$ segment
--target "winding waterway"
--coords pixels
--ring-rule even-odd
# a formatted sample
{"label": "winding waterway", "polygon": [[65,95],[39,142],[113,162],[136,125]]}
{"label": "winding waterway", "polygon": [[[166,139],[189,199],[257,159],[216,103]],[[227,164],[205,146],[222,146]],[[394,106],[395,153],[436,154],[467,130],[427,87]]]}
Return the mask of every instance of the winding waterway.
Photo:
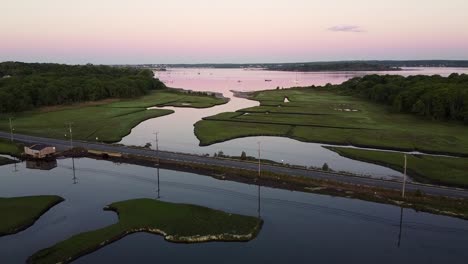
{"label": "winding waterway", "polygon": [[226,104],[206,109],[197,109],[164,107],[175,111],[174,114],[145,121],[135,127],[129,135],[122,139],[121,144],[142,146],[149,142],[154,142],[153,132],[159,131],[159,144],[161,149],[171,151],[198,154],[213,154],[221,150],[228,155],[239,156],[243,150],[250,156],[257,156],[257,142],[261,142],[262,147],[262,158],[296,165],[320,167],[326,162],[333,170],[343,171],[389,179],[402,177],[401,173],[387,168],[342,157],[337,154],[322,147],[323,144],[301,142],[293,139],[278,137],[252,137],[236,139],[203,147],[199,146],[199,140],[195,137],[193,125],[202,118],[224,112],[233,111],[258,105],[258,102],[241,98],[234,97],[231,90],[242,91],[251,91],[298,86],[323,85],[327,83],[338,84],[354,77],[370,74],[399,74],[404,76],[420,74],[427,75],[439,74],[445,77],[454,72],[461,73],[468,73],[468,68],[415,68],[394,72],[307,72],[302,73],[236,69],[196,69],[174,68],[167,71],[155,72],[157,78],[161,79],[167,86],[202,91],[212,91],[221,93],[231,101]]}
{"label": "winding waterway", "polygon": [[230,243],[176,244],[167,242],[160,236],[142,233],[132,235],[77,260],[73,263],[306,263],[465,263],[468,258],[468,221],[454,218],[423,213],[408,209],[351,199],[268,188],[220,180],[201,175],[160,169],[158,187],[156,169],[132,165],[114,163],[83,158],[75,160],[75,172],[71,159],[58,160],[58,168],[48,171],[26,169],[25,163],[0,166],[0,197],[8,197],[45,194],[62,196],[65,200],[45,214],[31,227],[17,234],[0,237],[0,263],[24,263],[28,256],[39,250],[52,245],[75,234],[100,228],[117,222],[117,214],[101,210],[107,205],[117,201],[139,198],[158,198],[158,193],[162,201],[196,204],[229,212],[261,217],[265,223],[258,237],[248,243]]}

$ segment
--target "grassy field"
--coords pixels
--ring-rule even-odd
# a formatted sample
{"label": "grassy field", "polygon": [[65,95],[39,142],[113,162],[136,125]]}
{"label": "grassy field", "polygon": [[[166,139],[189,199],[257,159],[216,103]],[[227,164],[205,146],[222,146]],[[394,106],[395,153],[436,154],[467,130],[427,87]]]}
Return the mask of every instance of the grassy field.
{"label": "grassy field", "polygon": [[[13,125],[16,133],[56,138],[65,139],[69,138],[69,133],[66,123],[73,122],[73,135],[74,139],[93,141],[97,140],[107,142],[118,142],[123,137],[130,133],[131,129],[143,121],[153,118],[173,113],[173,111],[162,109],[147,110],[148,107],[155,106],[174,106],[195,107],[199,108],[204,107],[209,107],[220,104],[225,103],[225,99],[217,98],[212,96],[194,95],[170,90],[154,91],[146,96],[140,98],[129,100],[111,101],[105,101],[100,104],[96,103],[83,104],[72,106],[55,107],[26,112],[18,113],[14,116]],[[4,114],[0,116],[0,130],[9,131],[9,127],[8,116]]]}
{"label": "grassy field", "polygon": [[[449,153],[459,155],[468,155],[468,127],[456,122],[442,122],[423,119],[412,115],[392,113],[387,107],[349,96],[339,95],[321,88],[299,88],[293,89],[263,91],[254,93],[251,98],[260,102],[261,106],[239,110],[234,113],[224,113],[209,117],[195,124],[195,133],[199,140],[201,145],[208,145],[239,137],[254,136],[283,136],[307,142],[312,142],[338,144],[346,144],[386,149],[415,150],[438,153]],[[284,102],[286,97],[290,102]]]}
{"label": "grassy field", "polygon": [[0,139],[0,154],[3,154],[13,156],[19,156],[22,152],[22,146],[21,144],[13,143],[9,140],[4,139]]}
{"label": "grassy field", "polygon": [[[468,158],[460,158],[444,157],[421,155],[407,155],[407,173],[416,180],[421,182],[441,184],[462,187],[468,187]],[[402,153],[378,151],[356,149],[333,147],[326,147],[329,149],[336,152],[342,156],[357,160],[379,164],[403,172],[404,157]]]}
{"label": "grassy field", "polygon": [[119,214],[119,223],[104,228],[76,235],[49,248],[39,251],[28,259],[28,263],[67,263],[81,256],[92,252],[104,246],[122,238],[131,233],[138,232],[149,232],[163,235],[167,241],[190,243],[212,241],[247,241],[255,238],[261,227],[262,221],[253,217],[231,214],[194,205],[168,203],[150,199],[137,199],[112,204],[108,208],[115,211]]}
{"label": "grassy field", "polygon": [[34,224],[37,219],[48,210],[57,204],[63,201],[63,198],[56,196],[32,196],[28,197],[8,198],[0,198],[0,210],[1,214],[0,221],[0,236],[12,234],[19,232]]}

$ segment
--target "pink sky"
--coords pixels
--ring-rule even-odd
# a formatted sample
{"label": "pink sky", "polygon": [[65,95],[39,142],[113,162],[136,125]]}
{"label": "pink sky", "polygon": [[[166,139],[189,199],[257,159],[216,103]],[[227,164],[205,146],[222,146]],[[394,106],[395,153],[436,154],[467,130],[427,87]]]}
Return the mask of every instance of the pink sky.
{"label": "pink sky", "polygon": [[2,3],[2,15],[0,19],[0,61],[7,60],[76,63],[186,63],[209,62],[271,62],[370,59],[468,59],[468,0],[425,1],[419,0],[406,1],[400,0],[389,1],[353,0],[329,0],[325,1],[305,0],[248,0],[226,1],[204,0],[192,1],[174,0],[165,2],[150,0],[102,0],[98,1],[86,0],[77,1],[65,0],[16,0]]}

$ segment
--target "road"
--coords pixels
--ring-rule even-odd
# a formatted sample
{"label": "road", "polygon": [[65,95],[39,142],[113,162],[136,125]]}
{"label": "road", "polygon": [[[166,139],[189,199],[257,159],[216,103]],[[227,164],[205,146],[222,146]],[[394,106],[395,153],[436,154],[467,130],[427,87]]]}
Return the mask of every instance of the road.
{"label": "road", "polygon": [[[262,170],[281,174],[303,176],[318,179],[323,179],[336,181],[346,183],[372,186],[385,188],[389,189],[400,190],[402,186],[401,182],[363,177],[346,175],[330,172],[324,172],[295,168],[291,168],[266,164],[262,166]],[[193,163],[219,166],[256,171],[258,170],[258,164],[236,160],[220,159],[209,157],[163,151],[159,151],[159,159],[177,161],[187,163]],[[144,156],[157,157],[155,150],[140,149],[112,144],[105,144],[80,141],[73,141],[74,147],[82,147],[86,149]],[[425,193],[435,195],[439,195],[458,198],[468,198],[468,190],[464,189],[445,187],[414,183],[407,183],[406,188],[409,191],[420,190]],[[16,134],[13,139],[27,143],[40,143],[54,146],[61,151],[70,147],[70,141],[55,139]],[[0,132],[0,138],[10,139],[10,134],[5,132]]]}

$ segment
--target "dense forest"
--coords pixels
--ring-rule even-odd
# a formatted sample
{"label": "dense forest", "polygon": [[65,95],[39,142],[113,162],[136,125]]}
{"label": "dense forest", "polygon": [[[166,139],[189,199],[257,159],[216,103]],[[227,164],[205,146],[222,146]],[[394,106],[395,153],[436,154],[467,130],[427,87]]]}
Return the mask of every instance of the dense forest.
{"label": "dense forest", "polygon": [[368,61],[369,63],[376,64],[384,65],[394,67],[468,67],[468,61],[466,60],[405,60],[401,61],[395,60],[385,60],[381,61]]}
{"label": "dense forest", "polygon": [[337,61],[309,62],[287,63],[265,63],[231,64],[227,63],[215,64],[203,63],[205,64],[175,64],[153,65],[139,65],[137,66],[163,68],[167,67],[186,68],[256,68],[269,70],[288,71],[354,71],[379,71],[400,70],[401,67],[468,67],[468,60],[366,60],[362,61]]}
{"label": "dense forest", "polygon": [[442,77],[438,75],[430,76],[421,76],[423,75],[405,77],[394,75],[369,75],[349,80],[340,85],[336,85],[333,89],[349,94],[359,96],[373,101],[390,105],[395,112],[412,113],[433,119],[442,120],[458,120],[468,124],[468,75],[455,73],[447,77]]}
{"label": "dense forest", "polygon": [[397,67],[396,67],[379,63],[364,61],[337,61],[333,62],[316,62],[294,63],[264,63],[242,64],[230,64],[226,63],[222,64],[177,64],[157,65],[158,67],[193,68],[217,68],[221,69],[230,68],[254,68],[277,71],[293,71],[310,72],[317,71],[315,72],[324,71],[384,71],[401,70]]}
{"label": "dense forest", "polygon": [[109,98],[129,98],[143,95],[154,89],[166,88],[164,84],[158,80],[153,78],[153,72],[149,70],[143,70],[135,68],[115,67],[96,65],[73,65],[9,62],[0,63],[0,113],[24,111],[38,107],[99,100]]}
{"label": "dense forest", "polygon": [[400,68],[387,65],[380,64],[367,62],[363,61],[351,61],[347,62],[324,62],[306,63],[276,64],[266,65],[265,70],[282,71],[286,71],[309,72],[332,71],[395,71],[400,70]]}

